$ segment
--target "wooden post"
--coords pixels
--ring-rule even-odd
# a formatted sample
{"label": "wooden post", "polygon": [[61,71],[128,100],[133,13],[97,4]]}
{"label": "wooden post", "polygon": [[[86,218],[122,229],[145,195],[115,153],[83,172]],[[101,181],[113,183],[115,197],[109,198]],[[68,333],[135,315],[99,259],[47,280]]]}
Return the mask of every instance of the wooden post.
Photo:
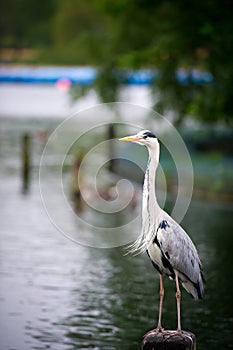
{"label": "wooden post", "polygon": [[152,331],[146,334],[143,339],[142,346],[142,350],[196,350],[196,338],[194,334],[190,332],[184,331],[183,330],[181,335],[177,334],[173,334],[175,333],[175,331],[167,330],[169,331],[158,332]]}
{"label": "wooden post", "polygon": [[22,160],[22,168],[21,172],[22,180],[22,191],[23,193],[27,193],[29,189],[30,177],[30,137],[29,133],[25,133],[22,137],[22,156],[21,154]]}
{"label": "wooden post", "polygon": [[115,154],[114,149],[114,140],[113,140],[115,137],[115,126],[114,124],[110,124],[108,125],[107,136],[108,140],[110,140],[109,145],[109,166],[108,168],[110,172],[114,172],[115,159],[114,158]]}
{"label": "wooden post", "polygon": [[72,168],[71,191],[71,195],[74,202],[75,207],[74,209],[78,212],[82,212],[85,208],[85,203],[83,200],[81,192],[81,187],[85,186],[84,180],[79,173],[80,168],[82,161],[84,157],[84,150],[81,149],[79,153],[75,157],[75,159]]}

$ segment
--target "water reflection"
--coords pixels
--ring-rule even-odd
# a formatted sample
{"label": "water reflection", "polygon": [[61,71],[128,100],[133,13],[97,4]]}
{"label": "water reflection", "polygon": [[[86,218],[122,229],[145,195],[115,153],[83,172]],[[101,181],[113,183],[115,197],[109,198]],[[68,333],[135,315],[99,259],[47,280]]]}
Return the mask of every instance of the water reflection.
{"label": "water reflection", "polygon": [[[21,195],[18,176],[17,147],[17,138],[12,136],[10,142],[4,133],[1,151],[2,175],[0,186],[2,205],[1,210],[0,283],[0,348],[6,350],[15,349],[20,350],[49,348],[54,350],[73,349],[117,349],[122,350],[139,349],[143,334],[156,325],[158,312],[158,276],[146,255],[134,257],[126,256],[123,248],[107,249],[97,249],[79,246],[60,235],[50,222],[43,209],[38,187],[37,172],[33,173],[31,191],[26,197]],[[183,328],[194,332],[197,336],[198,349],[232,349],[233,312],[231,267],[233,263],[232,209],[229,205],[213,204],[206,202],[193,201],[183,223],[197,246],[201,256],[207,281],[205,300],[194,302],[184,290],[182,294],[182,314]],[[176,328],[175,284],[166,278],[165,285],[165,297],[163,323],[166,328]],[[11,136],[16,134],[9,128]],[[53,200],[56,204],[56,192]]]}

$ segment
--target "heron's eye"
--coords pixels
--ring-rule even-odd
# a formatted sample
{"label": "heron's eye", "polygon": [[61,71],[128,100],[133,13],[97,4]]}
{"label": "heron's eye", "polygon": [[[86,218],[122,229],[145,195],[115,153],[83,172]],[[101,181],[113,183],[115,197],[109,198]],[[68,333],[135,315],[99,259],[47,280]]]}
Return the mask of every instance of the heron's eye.
{"label": "heron's eye", "polygon": [[142,137],[144,138],[142,139],[147,139],[148,137],[148,135],[146,135]]}

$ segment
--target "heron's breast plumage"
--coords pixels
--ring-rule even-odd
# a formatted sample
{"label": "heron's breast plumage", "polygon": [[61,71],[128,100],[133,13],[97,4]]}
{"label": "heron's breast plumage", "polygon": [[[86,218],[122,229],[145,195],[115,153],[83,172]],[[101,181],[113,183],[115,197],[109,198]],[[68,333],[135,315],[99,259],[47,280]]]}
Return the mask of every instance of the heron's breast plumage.
{"label": "heron's breast plumage", "polygon": [[169,252],[167,251],[164,252],[162,245],[162,242],[159,240],[158,233],[161,228],[165,230],[168,225],[167,221],[163,220],[158,224],[157,223],[157,228],[154,235],[152,240],[151,240],[150,244],[148,244],[147,252],[152,262],[157,268],[158,271],[163,274],[163,273],[175,279],[175,275],[174,270],[171,264],[169,258],[170,260]]}

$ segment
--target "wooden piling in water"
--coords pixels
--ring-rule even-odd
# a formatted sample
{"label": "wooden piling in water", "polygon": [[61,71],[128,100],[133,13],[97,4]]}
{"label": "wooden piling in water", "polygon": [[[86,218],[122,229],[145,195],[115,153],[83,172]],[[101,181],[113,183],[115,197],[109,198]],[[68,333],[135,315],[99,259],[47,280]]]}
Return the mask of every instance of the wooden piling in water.
{"label": "wooden piling in water", "polygon": [[21,163],[22,163],[21,167],[22,187],[22,191],[23,193],[27,193],[29,189],[30,179],[30,137],[29,133],[24,133],[22,136],[22,143],[21,148],[22,146],[21,157]]}
{"label": "wooden piling in water", "polygon": [[168,331],[158,332],[152,331],[146,334],[143,339],[142,344],[142,350],[196,350],[196,338],[194,334],[190,332],[184,331],[183,330],[181,335],[177,334],[174,334],[175,331],[169,330]]}
{"label": "wooden piling in water", "polygon": [[107,139],[110,140],[109,145],[109,164],[108,169],[110,172],[114,172],[115,162],[114,142],[115,134],[115,125],[113,124],[109,124],[107,130]]}
{"label": "wooden piling in water", "polygon": [[74,203],[74,207],[77,212],[82,212],[85,208],[85,203],[82,196],[80,187],[85,185],[84,181],[83,176],[81,176],[79,172],[80,170],[81,164],[83,160],[85,154],[83,149],[81,149],[77,155],[76,155],[72,166],[72,170],[71,175],[72,175],[71,182],[71,198],[73,199]]}

